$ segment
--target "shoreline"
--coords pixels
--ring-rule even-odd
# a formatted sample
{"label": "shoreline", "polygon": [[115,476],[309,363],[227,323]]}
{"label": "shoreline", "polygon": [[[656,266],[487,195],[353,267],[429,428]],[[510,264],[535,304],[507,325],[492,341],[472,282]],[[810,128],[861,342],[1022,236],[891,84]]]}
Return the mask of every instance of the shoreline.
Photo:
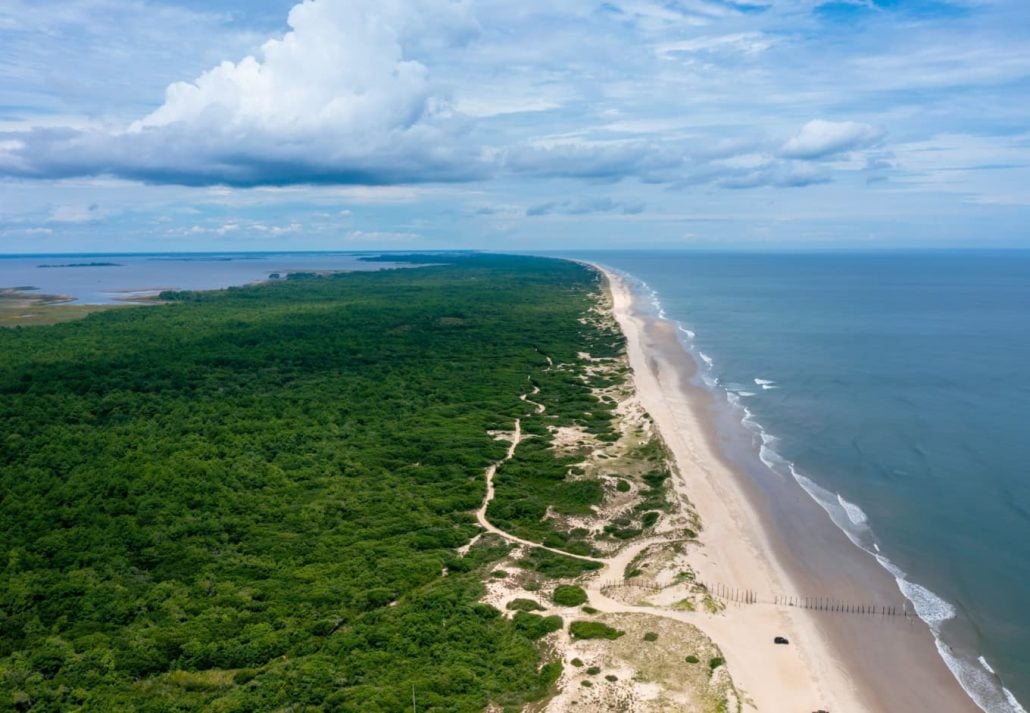
{"label": "shoreline", "polygon": [[[780,597],[805,596],[901,607],[905,601],[895,582],[879,564],[852,543],[797,483],[766,476],[761,479],[728,458],[715,426],[713,395],[692,382],[698,365],[679,341],[674,323],[638,310],[640,298],[622,277],[598,265],[589,264],[606,278],[614,315],[627,340],[627,350],[638,395],[655,422],[677,464],[676,491],[696,505],[703,523],[704,556],[694,565],[704,581],[756,593],[762,605],[732,605],[724,615],[708,617],[697,625],[723,649],[732,675],[760,711],[927,711],[975,713],[980,710],[959,684],[938,653],[929,627],[919,618],[844,614],[773,605]],[[772,647],[772,637],[786,635],[791,645]]]}

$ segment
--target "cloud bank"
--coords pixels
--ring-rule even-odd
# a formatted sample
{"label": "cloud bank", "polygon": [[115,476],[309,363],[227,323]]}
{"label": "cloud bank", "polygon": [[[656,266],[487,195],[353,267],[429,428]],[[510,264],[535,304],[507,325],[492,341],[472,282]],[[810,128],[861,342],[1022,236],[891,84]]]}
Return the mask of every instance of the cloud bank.
{"label": "cloud bank", "polygon": [[407,54],[428,46],[460,42],[472,26],[464,5],[446,0],[307,0],[290,10],[288,34],[265,43],[257,56],[249,56],[236,63],[226,61],[189,82],[177,82],[167,88],[164,104],[122,131],[35,130],[9,139],[0,150],[0,169],[15,175],[51,178],[103,173],[149,182],[200,185],[219,183],[241,186],[301,183],[380,184],[471,179],[482,174],[475,148],[462,138],[462,123],[447,116],[435,100],[427,66]]}
{"label": "cloud bank", "polygon": [[[518,14],[499,3],[458,0],[303,0],[289,11],[288,31],[237,62],[225,61],[194,78],[168,85],[162,104],[145,116],[121,127],[55,128],[0,132],[0,174],[24,178],[51,179],[105,175],[153,184],[254,186],[325,185],[384,186],[511,177],[613,182],[632,177],[646,183],[686,186],[703,183],[732,188],[803,186],[831,180],[827,171],[800,166],[878,145],[886,134],[867,123],[812,120],[787,140],[714,141],[703,135],[658,130],[623,137],[604,127],[620,125],[608,118],[635,109],[637,85],[589,84],[608,61],[584,46],[582,59],[567,56],[549,65],[544,47],[529,50],[507,38],[526,35],[519,22],[592,23],[585,31],[602,41],[648,40],[652,45],[638,70],[662,79],[667,56],[726,53],[751,60],[779,45],[780,38],[754,31],[714,34],[698,28],[692,39],[667,42],[660,37],[719,20],[728,22],[768,3],[696,2],[674,11],[653,3],[617,3],[620,12],[602,13],[588,3],[573,3],[567,13],[535,7]],[[503,74],[520,71],[524,92],[510,96]],[[570,75],[575,70],[585,78],[554,87],[536,79]],[[496,87],[479,80],[477,59],[482,59]],[[634,17],[634,35],[626,36],[625,20]],[[515,23],[520,32],[500,33],[506,22]],[[536,134],[554,128],[573,129],[550,136]]]}

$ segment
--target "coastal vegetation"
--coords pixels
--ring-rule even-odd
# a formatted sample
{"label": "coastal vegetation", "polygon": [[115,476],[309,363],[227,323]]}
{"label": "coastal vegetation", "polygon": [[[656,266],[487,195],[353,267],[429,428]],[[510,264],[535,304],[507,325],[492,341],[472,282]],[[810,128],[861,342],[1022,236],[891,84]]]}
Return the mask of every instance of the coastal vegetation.
{"label": "coastal vegetation", "polygon": [[[595,398],[592,381],[576,368],[580,354],[613,355],[622,348],[618,331],[581,317],[594,306],[600,280],[592,270],[566,261],[473,255],[420,258],[435,264],[417,269],[300,277],[217,292],[164,293],[161,306],[117,309],[71,323],[0,331],[0,538],[4,547],[0,590],[0,701],[16,710],[262,711],[267,710],[397,711],[409,705],[414,689],[421,710],[480,711],[488,704],[514,708],[546,696],[561,673],[561,662],[546,660],[535,640],[562,627],[561,617],[531,614],[532,605],[519,603],[512,619],[481,601],[485,581],[511,548],[487,538],[458,553],[479,532],[473,513],[484,496],[483,469],[503,456],[506,443],[491,436],[521,419],[530,437],[499,473],[491,520],[507,530],[582,555],[593,550],[582,534],[556,526],[548,512],[584,514],[604,497],[601,483],[569,473],[570,460],[549,448],[549,427],[579,427],[601,440],[612,440],[611,406]],[[601,565],[535,548],[517,563],[540,577],[574,577]],[[610,636],[593,622],[573,622],[574,633]],[[519,398],[532,387],[546,414]]]}
{"label": "coastal vegetation", "polygon": [[553,594],[552,598],[555,603],[564,606],[568,606],[572,607],[581,605],[587,602],[587,594],[581,587],[573,585],[561,585],[556,588]]}
{"label": "coastal vegetation", "polygon": [[111,305],[89,305],[71,304],[71,298],[61,295],[53,295],[42,293],[30,286],[8,288],[0,288],[0,327],[33,326],[80,319],[92,313],[118,308]]}
{"label": "coastal vegetation", "polygon": [[570,633],[573,638],[584,639],[608,639],[612,640],[623,636],[624,632],[608,626],[600,622],[581,620],[570,623]]}

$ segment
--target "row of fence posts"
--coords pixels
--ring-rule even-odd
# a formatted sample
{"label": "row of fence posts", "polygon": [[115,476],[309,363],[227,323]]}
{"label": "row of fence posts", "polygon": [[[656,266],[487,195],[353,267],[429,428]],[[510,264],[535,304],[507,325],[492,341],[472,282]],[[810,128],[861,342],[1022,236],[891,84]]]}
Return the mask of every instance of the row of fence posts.
{"label": "row of fence posts", "polygon": [[[894,606],[847,602],[823,597],[775,596],[771,603],[778,606],[786,606],[826,612],[881,616],[886,617],[900,616],[909,617],[910,613],[906,604],[901,607]],[[742,604],[755,604],[762,603],[755,592],[748,589],[732,588],[718,584],[709,586],[701,582],[695,583],[716,598]],[[650,580],[622,579],[603,582],[602,588],[619,587],[630,587],[655,592],[659,591],[663,588],[656,581]]]}
{"label": "row of fence posts", "polygon": [[660,591],[663,587],[653,580],[623,579],[619,580],[606,580],[602,585],[602,590],[608,588],[635,588],[655,592]]}
{"label": "row of fence posts", "polygon": [[[889,616],[910,616],[906,604],[900,608],[896,606],[848,602],[825,597],[780,596],[776,595],[771,603],[778,606],[787,606],[818,611],[864,615]],[[756,594],[753,590],[731,588],[721,585],[707,586],[702,584],[706,591],[718,598],[744,604],[760,603]]]}
{"label": "row of fence posts", "polygon": [[889,606],[870,604],[858,604],[825,598],[785,597],[776,597],[775,604],[796,607],[813,610],[864,615],[891,616],[908,616],[907,604],[900,609],[895,606]]}

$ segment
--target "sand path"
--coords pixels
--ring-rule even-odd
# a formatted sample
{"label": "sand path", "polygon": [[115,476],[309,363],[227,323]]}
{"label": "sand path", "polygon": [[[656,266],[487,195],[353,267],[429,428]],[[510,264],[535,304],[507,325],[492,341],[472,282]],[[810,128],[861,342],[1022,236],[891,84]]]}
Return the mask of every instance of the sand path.
{"label": "sand path", "polygon": [[[784,633],[795,636],[796,628],[791,618],[796,612],[772,606],[744,607],[732,610],[732,616],[680,610],[658,606],[631,605],[611,599],[605,591],[607,583],[622,579],[626,568],[644,549],[656,543],[671,542],[674,538],[653,537],[631,543],[610,557],[593,557],[569,552],[518,537],[499,528],[488,520],[487,512],[494,497],[493,478],[500,467],[511,460],[523,439],[521,418],[517,417],[504,458],[485,469],[486,491],[475,518],[484,530],[513,543],[603,565],[597,573],[589,574],[585,585],[591,606],[601,612],[612,614],[645,614],[693,624],[719,644],[725,654],[730,673],[761,711],[803,711],[829,707],[828,701],[839,701],[839,697],[831,697],[813,678],[809,661],[799,655],[796,647],[763,646]],[[528,399],[541,391],[536,385],[532,393],[520,395],[520,400],[534,406],[539,414],[545,412],[546,406]],[[837,706],[831,709],[855,711],[866,710],[851,700],[847,708]]]}

